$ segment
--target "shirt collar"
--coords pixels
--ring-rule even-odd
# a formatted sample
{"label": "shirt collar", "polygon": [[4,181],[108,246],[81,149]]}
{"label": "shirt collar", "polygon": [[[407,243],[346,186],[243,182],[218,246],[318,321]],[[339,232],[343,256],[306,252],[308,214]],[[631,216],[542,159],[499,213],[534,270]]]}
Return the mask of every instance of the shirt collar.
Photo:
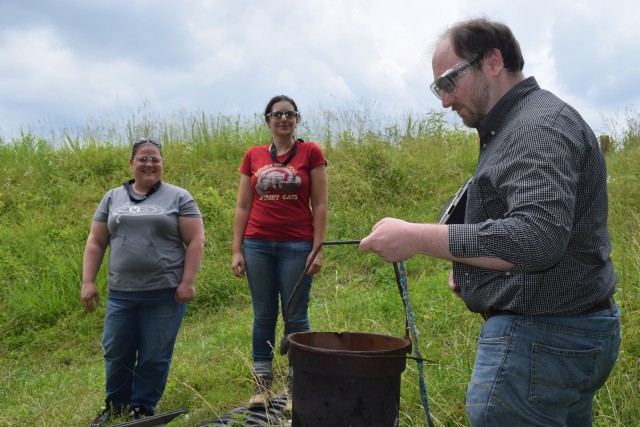
{"label": "shirt collar", "polygon": [[504,95],[481,121],[477,129],[480,134],[489,133],[498,129],[507,115],[522,98],[526,97],[530,92],[541,89],[534,77],[529,77],[518,83]]}

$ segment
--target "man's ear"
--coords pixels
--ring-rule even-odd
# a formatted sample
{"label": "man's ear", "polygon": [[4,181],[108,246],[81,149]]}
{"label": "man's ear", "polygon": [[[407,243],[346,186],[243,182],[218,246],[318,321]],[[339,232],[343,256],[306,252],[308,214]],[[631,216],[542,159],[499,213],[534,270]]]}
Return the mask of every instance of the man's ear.
{"label": "man's ear", "polygon": [[504,68],[504,64],[502,54],[500,50],[495,47],[490,53],[485,56],[483,61],[487,68],[488,72],[492,75],[496,75],[500,73]]}

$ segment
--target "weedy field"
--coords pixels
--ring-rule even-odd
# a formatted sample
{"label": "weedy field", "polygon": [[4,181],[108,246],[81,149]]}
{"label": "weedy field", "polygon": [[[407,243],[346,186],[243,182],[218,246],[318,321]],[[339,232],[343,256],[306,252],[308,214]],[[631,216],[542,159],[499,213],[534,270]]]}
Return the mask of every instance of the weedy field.
{"label": "weedy field", "polygon": [[[258,119],[198,114],[181,121],[137,120],[121,125],[122,133],[98,126],[78,136],[65,135],[55,141],[26,132],[18,138],[0,140],[0,426],[87,426],[104,403],[104,373],[100,341],[106,291],[106,264],[98,275],[103,299],[96,313],[86,313],[79,301],[82,255],[93,213],[105,191],[130,178],[128,141],[137,136],[156,135],[164,141],[165,181],[187,188],[197,201],[205,219],[207,241],[203,265],[197,281],[197,297],[191,304],[177,343],[167,389],[158,409],[162,412],[184,407],[189,412],[170,423],[175,427],[200,425],[245,404],[251,392],[250,351],[252,314],[246,281],[235,278],[230,272],[232,227],[241,158],[248,147],[269,142],[269,135]],[[412,221],[433,222],[447,199],[474,173],[478,140],[474,133],[447,125],[440,114],[406,115],[382,127],[373,125],[375,118],[346,110],[338,121],[333,113],[318,114],[315,122],[301,128],[298,137],[315,139],[323,149],[329,163],[330,207],[327,240],[362,239],[381,217],[392,216]],[[614,141],[615,148],[607,156],[609,170],[610,216],[614,262],[619,281],[615,297],[623,313],[623,341],[619,360],[607,384],[596,396],[594,414],[596,426],[636,426],[640,417],[640,185],[640,137],[635,126]],[[466,426],[464,399],[482,319],[466,310],[447,288],[448,262],[418,256],[405,263],[411,302],[419,335],[432,414],[437,426]],[[351,246],[326,247],[323,271],[314,279],[310,305],[312,328],[317,331],[357,331],[404,336],[404,311],[391,264]],[[400,426],[425,426],[416,364],[409,360],[402,377]],[[281,382],[288,366],[286,356],[276,356],[275,365]]]}

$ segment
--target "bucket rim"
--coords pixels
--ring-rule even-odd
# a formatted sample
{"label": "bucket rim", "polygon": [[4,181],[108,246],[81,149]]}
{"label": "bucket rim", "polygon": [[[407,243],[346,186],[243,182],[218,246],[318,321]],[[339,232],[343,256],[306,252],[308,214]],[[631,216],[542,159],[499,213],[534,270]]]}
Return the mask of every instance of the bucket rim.
{"label": "bucket rim", "polygon": [[[290,346],[299,348],[309,352],[320,353],[325,353],[349,356],[378,357],[393,357],[398,356],[405,358],[402,354],[411,352],[412,343],[408,338],[396,336],[365,332],[358,332],[346,331],[342,332],[322,331],[309,331],[305,332],[299,332],[288,334],[287,337]],[[300,343],[295,341],[295,335],[314,335],[312,334],[349,335],[372,336],[389,339],[390,338],[403,343],[403,345],[395,348],[375,350],[351,350],[323,348],[316,347]]]}

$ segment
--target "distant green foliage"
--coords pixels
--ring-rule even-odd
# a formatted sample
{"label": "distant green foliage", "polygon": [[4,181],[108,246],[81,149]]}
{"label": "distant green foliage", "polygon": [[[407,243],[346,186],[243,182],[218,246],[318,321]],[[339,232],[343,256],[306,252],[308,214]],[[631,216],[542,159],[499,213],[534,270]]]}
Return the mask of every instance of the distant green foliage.
{"label": "distant green foliage", "polygon": [[[0,426],[53,426],[88,425],[103,401],[104,372],[100,342],[106,292],[106,262],[97,278],[103,300],[96,314],[86,313],[79,303],[82,257],[92,215],[105,192],[130,178],[130,141],[137,136],[156,135],[164,139],[165,181],[187,188],[197,201],[204,217],[207,237],[204,262],[198,278],[196,300],[191,304],[176,346],[173,366],[160,410],[187,408],[190,415],[177,418],[171,426],[191,426],[211,420],[246,402],[252,387],[249,371],[252,312],[246,281],[235,278],[229,270],[232,230],[241,158],[250,146],[269,143],[269,134],[260,117],[212,116],[186,113],[166,122],[141,113],[119,128],[111,123],[90,123],[82,136],[68,136],[52,142],[27,132],[15,140],[0,139],[0,393]],[[390,215],[417,222],[434,222],[443,204],[474,172],[477,155],[477,136],[472,132],[445,124],[442,114],[405,114],[399,119],[379,118],[368,107],[361,111],[322,111],[313,117],[305,117],[297,136],[318,141],[327,158],[330,190],[328,240],[362,239],[379,219]],[[616,298],[624,314],[623,347],[615,371],[597,398],[594,413],[596,426],[631,426],[640,418],[638,356],[640,352],[640,147],[637,127],[630,126],[609,157],[610,225],[613,241],[613,258],[619,281]],[[473,363],[481,318],[468,312],[447,288],[448,263],[417,256],[406,263],[410,296],[420,337],[431,407],[437,426],[467,426],[463,399]],[[371,254],[359,252],[355,246],[334,246],[325,248],[323,271],[314,279],[310,308],[313,330],[341,331],[345,330],[404,335],[404,314],[391,265]],[[409,360],[402,381],[400,426],[424,426],[415,362]],[[279,382],[286,373],[286,357],[278,356],[274,361]]]}

